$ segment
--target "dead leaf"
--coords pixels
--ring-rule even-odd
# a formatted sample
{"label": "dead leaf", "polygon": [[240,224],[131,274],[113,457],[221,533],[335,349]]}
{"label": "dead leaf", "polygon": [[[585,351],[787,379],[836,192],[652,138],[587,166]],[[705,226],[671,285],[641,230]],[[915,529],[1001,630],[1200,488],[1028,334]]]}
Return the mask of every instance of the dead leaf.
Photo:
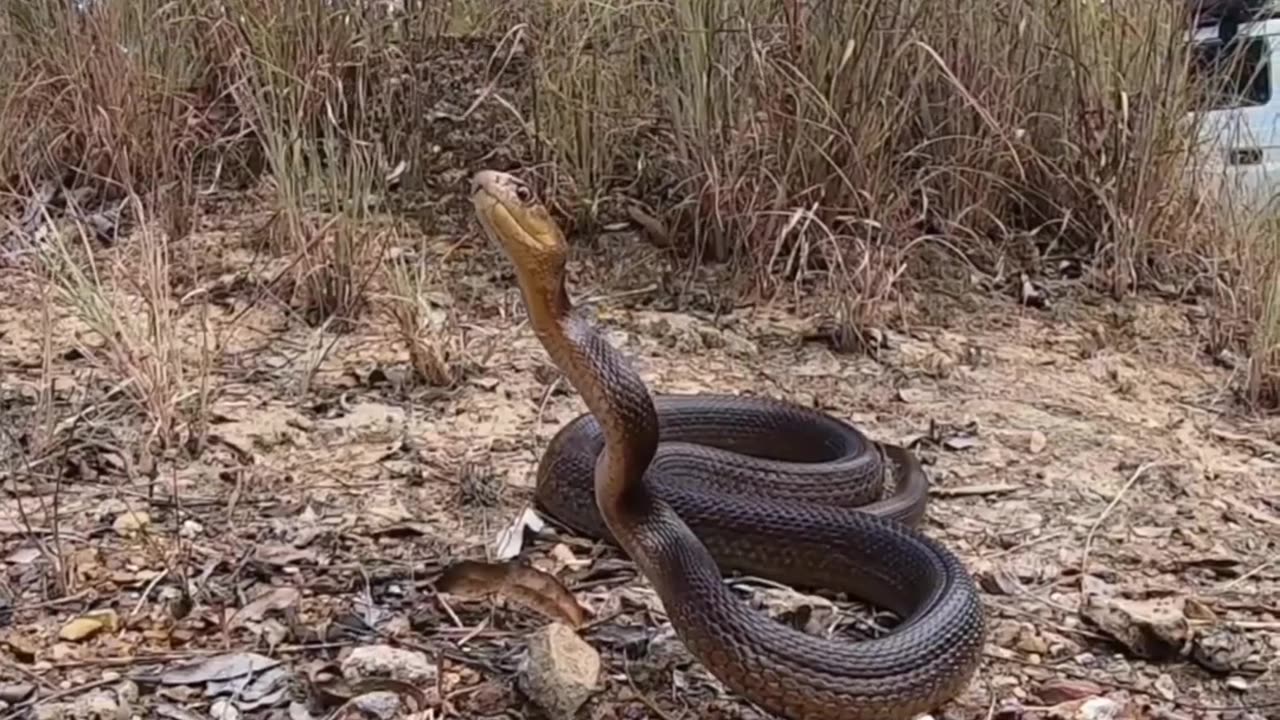
{"label": "dead leaf", "polygon": [[262,620],[266,613],[273,611],[282,611],[296,606],[301,598],[301,594],[297,589],[290,587],[279,587],[263,594],[235,613],[228,622],[229,629],[235,629],[242,626],[247,622],[254,622]]}
{"label": "dead leaf", "polygon": [[155,705],[155,712],[160,716],[172,720],[203,720],[201,715],[191,712],[171,703],[163,702]]}
{"label": "dead leaf", "polygon": [[991,565],[977,570],[975,575],[984,590],[993,594],[1012,596],[1019,594],[1023,586],[1017,577],[1007,567]]}
{"label": "dead leaf", "polygon": [[1089,681],[1074,679],[1063,678],[1049,680],[1040,685],[1037,694],[1041,701],[1050,705],[1056,705],[1070,701],[1079,700],[1101,695],[1103,690],[1098,684]]}
{"label": "dead leaf", "polygon": [[401,523],[411,519],[415,516],[408,511],[398,499],[392,499],[391,501],[368,506],[365,512],[371,517],[382,521],[387,525]]}
{"label": "dead leaf", "polygon": [[550,557],[553,562],[554,568],[553,572],[566,568],[577,570],[582,568],[591,564],[589,559],[578,559],[572,550],[565,543],[558,543],[552,547],[549,553]]}
{"label": "dead leaf", "polygon": [[256,559],[262,562],[281,567],[298,563],[302,561],[315,561],[317,556],[315,551],[311,549],[301,549],[283,545],[268,545],[258,547],[254,555]]}
{"label": "dead leaf", "polygon": [[230,700],[239,711],[248,712],[265,707],[274,707],[282,702],[291,688],[292,671],[286,666],[281,664],[264,670],[247,683],[243,677],[209,681],[205,685],[205,693],[206,697],[230,696]]}
{"label": "dead leaf", "polygon": [[408,521],[373,529],[366,533],[372,537],[387,537],[398,538],[420,536],[429,537],[439,530],[428,523]]}
{"label": "dead leaf", "polygon": [[784,587],[760,586],[748,580],[739,580],[732,583],[736,588],[749,587],[752,596],[751,603],[763,607],[768,616],[776,620],[795,625],[811,635],[827,636],[840,619],[835,604],[823,597],[808,594]]}
{"label": "dead leaf", "polygon": [[5,562],[15,565],[24,565],[29,564],[39,559],[41,553],[39,549],[34,547],[26,547],[16,549],[5,558]]}
{"label": "dead leaf", "polygon": [[35,658],[39,655],[39,646],[35,644],[34,639],[18,634],[12,634],[4,640],[4,643],[17,659],[25,663],[34,662]]}
{"label": "dead leaf", "polygon": [[215,656],[180,665],[164,672],[159,679],[160,683],[166,685],[190,685],[216,681],[224,681],[269,669],[279,665],[280,661],[256,653],[246,652]]}
{"label": "dead leaf", "polygon": [[530,507],[526,507],[514,521],[500,532],[495,542],[494,557],[499,561],[507,561],[519,555],[523,547],[524,531],[527,529],[535,533],[539,532],[547,526],[540,516]]}
{"label": "dead leaf", "polygon": [[957,451],[970,449],[978,445],[978,441],[976,437],[966,434],[959,434],[945,439],[942,444],[946,449]]}
{"label": "dead leaf", "polygon": [[436,584],[438,591],[476,599],[492,594],[500,594],[549,618],[562,620],[577,628],[585,621],[586,612],[571,593],[553,575],[516,563],[489,563],[477,561],[461,561],[444,569]]}
{"label": "dead leaf", "polygon": [[1203,602],[1195,598],[1188,598],[1184,608],[1184,613],[1188,619],[1194,620],[1216,622],[1218,618],[1214,610]]}
{"label": "dead leaf", "polygon": [[252,461],[259,449],[265,450],[283,444],[299,445],[305,442],[306,436],[300,428],[308,428],[311,423],[307,418],[289,407],[255,405],[251,407],[224,408],[221,414],[232,419],[232,422],[214,424],[210,430],[210,440],[221,442],[238,453],[245,461]]}
{"label": "dead leaf", "polygon": [[913,388],[903,388],[898,391],[898,398],[903,402],[911,404],[929,402],[935,399],[934,394],[926,390]]}
{"label": "dead leaf", "polygon": [[16,704],[23,701],[34,692],[35,686],[29,683],[14,683],[0,685],[0,701],[12,705]]}

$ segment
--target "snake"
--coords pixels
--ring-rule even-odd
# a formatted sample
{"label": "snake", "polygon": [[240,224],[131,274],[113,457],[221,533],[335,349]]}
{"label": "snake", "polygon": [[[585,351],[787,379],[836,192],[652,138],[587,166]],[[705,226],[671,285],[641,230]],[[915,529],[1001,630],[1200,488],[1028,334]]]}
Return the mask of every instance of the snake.
{"label": "snake", "polygon": [[[569,529],[619,546],[654,589],[676,634],[697,661],[730,690],[776,716],[796,720],[905,720],[953,701],[972,680],[980,663],[986,620],[976,583],[956,554],[920,531],[930,481],[917,457],[903,446],[873,441],[854,425],[799,403],[760,395],[652,393],[629,361],[571,299],[567,287],[568,241],[532,186],[513,173],[484,168],[471,174],[471,201],[480,227],[511,263],[532,332],[588,409],[557,431],[539,459],[534,504]],[[814,635],[772,618],[729,588],[724,573],[737,571],[796,586],[826,588],[892,611],[901,621],[882,635],[855,640]]]}

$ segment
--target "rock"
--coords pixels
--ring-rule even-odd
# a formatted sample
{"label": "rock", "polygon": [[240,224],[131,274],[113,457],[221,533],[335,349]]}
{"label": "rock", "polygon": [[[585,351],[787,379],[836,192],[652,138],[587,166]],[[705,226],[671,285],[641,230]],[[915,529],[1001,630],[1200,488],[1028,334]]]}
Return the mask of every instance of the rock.
{"label": "rock", "polygon": [[113,523],[113,530],[118,534],[122,536],[128,536],[136,534],[146,528],[152,523],[149,514],[144,511],[127,511],[117,516]]}
{"label": "rock", "polygon": [[1047,444],[1047,438],[1041,431],[1032,431],[1029,436],[1028,441],[1028,448],[1031,454],[1038,454],[1046,448]]}
{"label": "rock", "polygon": [[399,695],[395,692],[383,691],[377,691],[363,694],[353,699],[353,704],[367,715],[384,720],[394,720],[399,712],[401,703]]}
{"label": "rock", "polygon": [[912,404],[928,403],[935,399],[935,395],[927,390],[915,388],[903,388],[898,391],[898,399],[905,403]]}
{"label": "rock", "polygon": [[1048,653],[1048,644],[1031,625],[1024,627],[1018,636],[1016,648],[1024,652],[1040,655],[1044,655]]}
{"label": "rock", "polygon": [[1063,635],[1047,630],[1043,630],[1041,635],[1049,645],[1049,651],[1048,655],[1055,658],[1071,656],[1078,654],[1082,647],[1074,640]]}
{"label": "rock", "polygon": [[528,654],[520,675],[521,689],[552,718],[572,718],[596,688],[600,670],[599,653],[565,624],[553,623],[534,633],[529,639]]}
{"label": "rock", "polygon": [[223,698],[219,698],[212,703],[209,710],[210,717],[216,720],[239,720],[241,713],[239,709],[229,700]]}
{"label": "rock", "polygon": [[1088,699],[1066,702],[1049,708],[1046,716],[1047,720],[1117,720],[1121,718],[1124,707],[1115,701],[1104,697],[1093,697]]}
{"label": "rock", "polygon": [[1120,717],[1124,707],[1113,700],[1102,697],[1098,697],[1083,701],[1077,713],[1078,720],[1115,720]]}
{"label": "rock", "polygon": [[1121,598],[1089,595],[1081,611],[1084,617],[1121,643],[1137,657],[1153,660],[1170,660],[1181,656],[1190,650],[1192,634],[1190,625],[1183,611],[1185,598],[1175,597],[1139,601]]}
{"label": "rock", "polygon": [[59,633],[60,638],[71,642],[86,640],[104,630],[114,631],[118,625],[118,617],[113,610],[103,610],[88,613],[75,619],[63,626]]}
{"label": "rock", "polygon": [[347,680],[353,682],[363,679],[380,677],[398,680],[413,684],[426,684],[436,682],[437,668],[424,653],[401,649],[386,645],[355,648],[342,662],[342,674]]}
{"label": "rock", "polygon": [[1272,653],[1265,643],[1261,635],[1224,627],[1201,629],[1193,641],[1193,646],[1190,656],[1195,662],[1211,672],[1222,674],[1242,672],[1249,674],[1266,672],[1267,667],[1260,659]]}

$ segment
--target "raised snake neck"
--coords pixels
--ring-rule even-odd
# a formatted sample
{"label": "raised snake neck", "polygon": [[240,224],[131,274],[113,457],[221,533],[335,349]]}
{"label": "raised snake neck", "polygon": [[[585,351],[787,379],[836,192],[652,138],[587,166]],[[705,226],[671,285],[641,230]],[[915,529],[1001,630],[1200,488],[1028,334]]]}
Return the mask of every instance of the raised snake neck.
{"label": "raised snake neck", "polygon": [[[568,526],[618,543],[655,588],[676,631],[693,655],[727,686],[769,711],[792,720],[904,719],[935,708],[964,689],[978,664],[984,635],[983,611],[972,579],[954,554],[909,526],[923,509],[924,474],[912,454],[896,446],[879,445],[897,467],[898,489],[894,497],[865,509],[839,506],[836,496],[841,475],[874,492],[881,472],[878,448],[850,426],[809,408],[772,400],[693,395],[652,397],[638,374],[587,320],[574,312],[563,287],[563,257],[535,263],[513,250],[512,223],[494,223],[484,212],[517,212],[519,207],[498,209],[486,198],[476,206],[487,231],[506,248],[517,268],[524,300],[539,340],[591,411],[563,428],[544,455],[538,471],[538,504]],[[732,594],[723,583],[721,564],[789,582],[839,590],[893,610],[903,621],[887,635],[857,643],[816,637],[773,621]],[[477,194],[497,176],[476,175]],[[771,495],[749,494],[779,489]]]}

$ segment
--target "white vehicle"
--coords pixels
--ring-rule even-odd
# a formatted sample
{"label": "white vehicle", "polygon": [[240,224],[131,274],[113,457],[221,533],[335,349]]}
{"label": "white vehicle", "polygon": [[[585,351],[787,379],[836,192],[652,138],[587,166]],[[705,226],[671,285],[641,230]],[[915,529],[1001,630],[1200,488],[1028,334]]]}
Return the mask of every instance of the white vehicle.
{"label": "white vehicle", "polygon": [[1205,180],[1215,181],[1222,198],[1232,206],[1262,212],[1280,207],[1280,94],[1276,90],[1280,76],[1280,2],[1271,1],[1219,0],[1214,7],[1204,7],[1193,36],[1193,69],[1210,80],[1212,103],[1202,118],[1202,137],[1207,143],[1209,159]]}

